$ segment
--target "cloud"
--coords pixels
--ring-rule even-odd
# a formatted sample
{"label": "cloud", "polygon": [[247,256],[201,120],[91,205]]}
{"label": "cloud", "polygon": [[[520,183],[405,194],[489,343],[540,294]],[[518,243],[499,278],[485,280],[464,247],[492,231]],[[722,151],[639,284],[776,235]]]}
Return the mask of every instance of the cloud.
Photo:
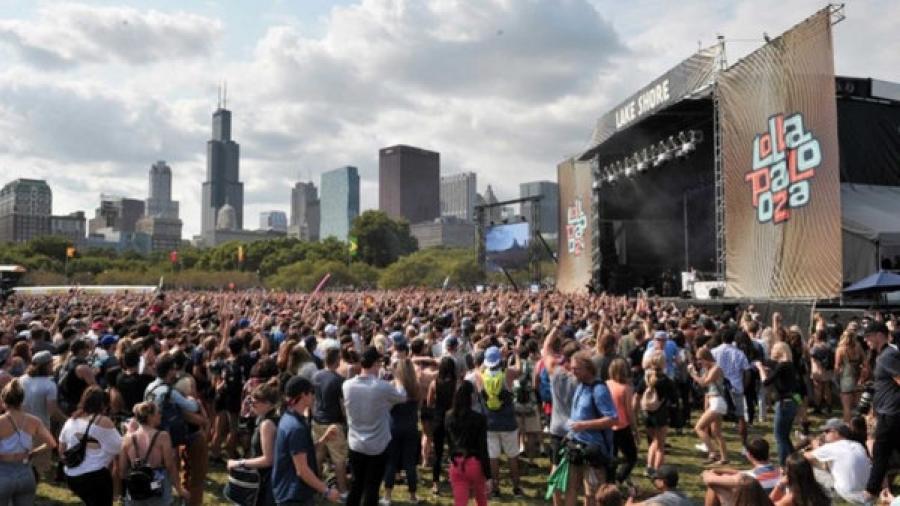
{"label": "cloud", "polygon": [[165,13],[153,10],[143,11],[127,7],[101,7],[69,3],[58,3],[41,7],[34,21],[12,20],[0,20],[0,43],[5,43],[24,61],[36,67],[49,69],[70,67],[87,63],[105,63],[114,62],[139,65],[172,59],[189,59],[209,55],[222,31],[222,22],[194,14],[182,12]]}

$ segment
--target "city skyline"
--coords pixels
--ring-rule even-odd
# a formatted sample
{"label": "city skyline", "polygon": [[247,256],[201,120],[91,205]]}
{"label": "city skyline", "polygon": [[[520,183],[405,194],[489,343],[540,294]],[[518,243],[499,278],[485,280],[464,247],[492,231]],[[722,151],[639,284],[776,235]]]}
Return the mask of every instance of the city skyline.
{"label": "city skyline", "polygon": [[[394,2],[274,2],[249,5],[125,0],[120,2],[40,3],[13,1],[0,5],[0,53],[7,64],[0,73],[0,134],[14,141],[0,148],[0,166],[8,182],[19,177],[45,179],[54,190],[55,212],[61,216],[80,209],[90,214],[101,193],[145,196],[147,165],[164,158],[175,172],[172,200],[180,201],[186,239],[200,233],[200,188],[204,175],[209,116],[216,106],[217,86],[227,80],[236,138],[242,142],[241,178],[245,185],[244,217],[271,209],[289,211],[290,189],[298,180],[318,181],[322,172],[345,164],[360,167],[361,211],[377,208],[377,150],[400,142],[441,152],[441,176],[476,171],[482,191],[490,183],[501,200],[516,198],[519,183],[555,178],[556,163],[587,145],[590,124],[622,98],[695,50],[699,42],[709,46],[720,31],[730,40],[727,53],[731,63],[762,43],[762,31],[778,33],[822,6],[820,2],[705,2],[613,4],[609,1],[489,1],[458,5],[423,2],[413,7]],[[893,50],[893,22],[900,13],[897,3],[877,1],[848,5],[847,18],[835,32],[836,70],[840,74],[900,81],[900,56]]]}

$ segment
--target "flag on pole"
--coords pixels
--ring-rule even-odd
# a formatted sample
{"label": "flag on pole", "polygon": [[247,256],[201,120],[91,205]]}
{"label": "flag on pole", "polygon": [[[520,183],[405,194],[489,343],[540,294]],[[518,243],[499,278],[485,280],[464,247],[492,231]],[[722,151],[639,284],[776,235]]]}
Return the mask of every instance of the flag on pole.
{"label": "flag on pole", "polygon": [[348,239],[348,249],[350,257],[355,257],[358,252],[358,241],[356,237],[350,236]]}
{"label": "flag on pole", "polygon": [[73,246],[68,246],[66,249],[66,257],[69,258],[74,258],[76,254],[76,248]]}
{"label": "flag on pole", "polygon": [[178,254],[177,250],[172,250],[169,255],[170,262],[173,264],[176,264],[178,260]]}
{"label": "flag on pole", "polygon": [[239,263],[243,263],[245,259],[244,249],[242,245],[238,245],[237,256],[237,260]]}

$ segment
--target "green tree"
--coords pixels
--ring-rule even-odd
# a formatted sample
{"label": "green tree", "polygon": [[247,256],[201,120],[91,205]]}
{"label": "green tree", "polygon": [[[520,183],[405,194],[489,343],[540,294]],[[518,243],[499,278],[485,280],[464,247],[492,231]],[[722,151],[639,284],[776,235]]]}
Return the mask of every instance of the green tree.
{"label": "green tree", "polygon": [[54,259],[63,260],[66,255],[66,249],[72,244],[69,240],[63,237],[55,236],[41,236],[33,239],[28,242],[28,248],[30,252],[36,255],[43,255]]}
{"label": "green tree", "polygon": [[355,219],[351,228],[350,235],[357,238],[359,248],[357,258],[376,267],[384,267],[395,262],[399,258],[414,252],[418,249],[418,242],[410,233],[409,224],[404,220],[392,220],[384,211],[368,210]]}

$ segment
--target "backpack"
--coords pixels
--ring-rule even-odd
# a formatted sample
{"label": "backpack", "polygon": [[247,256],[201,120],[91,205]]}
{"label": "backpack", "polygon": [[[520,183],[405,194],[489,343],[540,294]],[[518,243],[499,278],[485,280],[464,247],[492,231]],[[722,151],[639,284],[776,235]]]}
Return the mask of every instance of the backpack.
{"label": "backpack", "polygon": [[[57,383],[58,395],[60,406],[63,411],[66,415],[71,415],[74,411],[80,401],[80,398],[87,385],[82,379],[77,377],[76,369],[79,365],[87,363],[81,359],[71,358],[63,367],[60,371]],[[79,389],[77,383],[81,382],[81,388]]]}
{"label": "backpack", "polygon": [[486,396],[485,403],[487,408],[492,411],[500,411],[511,394],[505,389],[505,382],[506,376],[501,370],[500,372],[486,374],[483,378],[484,391]]}
{"label": "backpack", "polygon": [[514,397],[517,404],[522,405],[529,405],[533,402],[534,394],[532,383],[533,379],[532,363],[529,359],[525,363],[525,367],[520,377],[515,381],[514,388]]}
{"label": "backpack", "polygon": [[[133,461],[130,469],[124,480],[124,486],[130,500],[144,500],[156,497],[161,497],[163,493],[161,481],[156,479],[156,475],[155,470],[146,464],[154,446],[157,438],[162,431],[158,430],[153,436],[143,459],[138,458]],[[137,453],[137,443],[136,436],[132,433],[132,440],[135,453]]]}
{"label": "backpack", "polygon": [[225,384],[225,391],[228,398],[240,398],[242,393],[244,384],[243,377],[243,371],[240,365],[235,361],[230,361],[225,363],[223,371]]}
{"label": "backpack", "polygon": [[[188,427],[180,408],[171,398],[173,387],[164,383],[161,383],[156,386],[147,394],[145,399],[156,403],[161,412],[161,421],[158,430],[164,430],[169,433],[174,448],[188,443]],[[166,393],[163,395],[161,403],[157,402],[154,392],[162,386],[168,387]]]}
{"label": "backpack", "polygon": [[646,412],[654,412],[658,410],[663,402],[655,387],[653,388],[647,386],[642,395],[640,403],[642,410]]}

